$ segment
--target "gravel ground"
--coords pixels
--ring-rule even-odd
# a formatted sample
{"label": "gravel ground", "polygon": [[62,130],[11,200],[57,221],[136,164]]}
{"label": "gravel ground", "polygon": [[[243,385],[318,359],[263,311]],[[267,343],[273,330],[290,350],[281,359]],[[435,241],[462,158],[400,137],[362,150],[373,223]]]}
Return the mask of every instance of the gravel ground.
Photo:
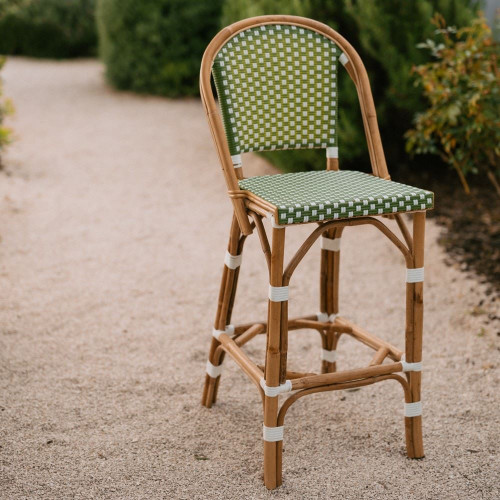
{"label": "gravel ground", "polygon": [[[446,257],[437,243],[440,230],[432,221],[427,224],[423,398],[426,459],[416,461],[405,458],[402,393],[399,385],[389,382],[349,392],[323,393],[300,400],[289,412],[285,427],[284,486],[270,493],[262,485],[261,405],[255,388],[227,359],[217,403],[210,411],[200,405],[205,365],[231,213],[210,135],[199,100],[170,100],[115,92],[104,85],[102,68],[96,61],[52,62],[10,59],[5,69],[6,94],[13,98],[18,112],[10,122],[18,137],[5,156],[6,169],[0,175],[0,498],[48,498],[205,499],[209,498],[478,499],[499,499],[498,460],[499,410],[497,333],[484,327],[481,317],[489,312],[475,308],[484,294],[484,285],[444,263]],[[398,251],[369,227],[344,231],[341,279],[341,314],[402,347],[404,311],[404,265]],[[267,278],[257,237],[247,243],[234,322],[265,317]],[[319,248],[315,248],[302,263],[291,286],[290,314],[317,312]],[[290,337],[290,369],[319,370],[320,343],[314,332],[297,331]],[[370,351],[347,338],[339,343],[339,368],[360,366],[370,359]],[[287,231],[288,250],[294,250],[309,229],[300,227]],[[272,171],[261,159],[249,156],[246,162],[253,174]],[[260,362],[264,339],[258,338],[247,352]]]}

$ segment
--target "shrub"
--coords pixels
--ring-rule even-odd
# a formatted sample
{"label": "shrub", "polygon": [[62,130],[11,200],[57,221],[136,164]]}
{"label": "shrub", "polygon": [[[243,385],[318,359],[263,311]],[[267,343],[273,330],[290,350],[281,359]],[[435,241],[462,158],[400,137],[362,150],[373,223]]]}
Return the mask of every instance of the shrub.
{"label": "shrub", "polygon": [[[10,141],[11,137],[11,131],[6,127],[3,124],[4,119],[7,115],[12,113],[13,109],[11,102],[3,97],[2,98],[3,91],[1,78],[0,81],[0,168],[1,166],[1,154],[5,147]],[[0,71],[5,63],[5,58],[0,56]]]}
{"label": "shrub", "polygon": [[232,23],[241,19],[262,15],[273,14],[284,14],[302,16],[307,16],[310,11],[310,0],[235,0],[237,1],[225,0],[223,7],[221,25],[224,27]]}
{"label": "shrub", "polygon": [[59,58],[66,58],[95,55],[97,42],[94,14],[94,8],[95,0],[0,0],[0,53],[14,55],[22,55],[36,57]]}
{"label": "shrub", "polygon": [[[414,90],[411,69],[412,65],[423,63],[428,59],[427,55],[416,49],[416,44],[424,37],[432,35],[432,27],[428,22],[435,10],[439,10],[457,25],[462,26],[475,16],[475,2],[468,0],[421,0],[413,2],[402,2],[398,0],[386,0],[378,2],[371,0],[313,0],[289,3],[278,0],[226,0],[223,19],[226,24],[250,16],[266,14],[295,14],[313,18],[330,26],[343,35],[358,51],[368,71],[378,115],[378,119],[387,160],[391,173],[400,172],[408,165],[409,160],[405,150],[404,131],[411,127],[413,114],[423,106],[422,97]],[[350,79],[344,72],[340,72],[339,87],[339,152],[341,168],[369,169],[369,161],[356,91]],[[289,152],[265,153],[276,164],[284,170],[302,170],[314,168],[324,169],[324,152]]]}
{"label": "shrub", "polygon": [[175,97],[185,95],[197,95],[199,83],[198,77],[201,59],[206,46],[219,29],[222,0],[214,0],[207,2],[195,0],[99,0],[97,6],[97,14],[100,54],[106,65],[107,77],[117,88]]}
{"label": "shrub", "polygon": [[472,25],[458,30],[453,27],[447,27],[442,16],[437,15],[432,19],[437,28],[434,39],[428,39],[418,47],[427,49],[434,57],[435,61],[415,67],[414,71],[418,76],[417,82],[429,104],[428,108],[415,116],[415,128],[407,132],[407,150],[419,153],[430,153],[437,154],[457,172],[466,192],[470,191],[465,177],[470,173],[484,172],[494,185],[500,196],[500,187],[497,179],[500,175],[500,73],[497,60],[499,55],[498,46],[493,40],[491,31],[483,17],[474,20]]}

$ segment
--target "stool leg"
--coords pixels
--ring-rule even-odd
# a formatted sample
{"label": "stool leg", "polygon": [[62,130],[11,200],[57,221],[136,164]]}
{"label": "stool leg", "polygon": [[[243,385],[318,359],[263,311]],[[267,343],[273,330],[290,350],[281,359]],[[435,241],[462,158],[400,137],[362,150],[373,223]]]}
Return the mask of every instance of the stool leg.
{"label": "stool leg", "polygon": [[[327,330],[324,336],[322,336],[322,348],[327,351],[336,351],[337,344],[338,338],[337,334],[333,331]],[[336,371],[336,361],[331,362],[322,358],[321,373],[332,373]]]}
{"label": "stool leg", "polygon": [[[265,380],[267,385],[273,387],[280,385],[280,371],[282,371],[282,355],[286,357],[286,352],[280,352],[285,344],[281,339],[282,333],[287,325],[282,325],[284,314],[282,314],[282,306],[285,302],[268,301],[268,327],[266,353]],[[282,441],[264,441],[264,484],[269,489],[273,489],[282,484],[281,464],[282,460]],[[284,252],[285,234],[285,229],[273,228],[272,239],[270,282],[271,286],[278,287],[282,286]],[[265,396],[264,407],[264,426],[271,428],[277,426],[278,406],[278,396],[273,397]]]}
{"label": "stool leg", "polygon": [[[423,309],[423,282],[406,283],[406,343],[405,354],[407,362],[419,362],[422,358]],[[420,458],[424,457],[422,434],[422,415],[410,417],[405,417],[405,424],[407,453],[410,458]],[[425,212],[415,212],[413,219],[413,258],[414,268],[424,268],[424,252],[425,224],[426,216]],[[410,400],[405,403],[413,403],[421,401],[421,372],[417,371],[409,371]]]}
{"label": "stool leg", "polygon": [[[223,270],[218,302],[218,306],[214,324],[215,330],[224,330],[231,320],[231,315],[235,297],[240,267],[231,270],[225,263]],[[205,379],[204,389],[201,403],[209,409],[216,401],[218,389],[220,381],[220,375],[214,378],[207,373]],[[232,255],[237,255],[240,250],[239,239],[241,233],[236,218],[233,217],[228,248],[228,252]],[[208,359],[214,366],[219,366],[223,363],[225,352],[215,353],[220,343],[217,339],[213,337],[211,343]]]}
{"label": "stool leg", "polygon": [[[329,314],[338,314],[339,310],[339,279],[340,257],[340,250],[332,251],[321,249],[321,256],[320,287],[320,311]],[[338,337],[336,333],[332,331],[326,331],[326,333],[322,338],[322,348],[329,351],[335,351],[337,345]],[[322,359],[321,373],[330,373],[336,371],[336,362],[332,362]],[[342,234],[343,228],[328,230],[324,236],[330,239],[340,239]]]}

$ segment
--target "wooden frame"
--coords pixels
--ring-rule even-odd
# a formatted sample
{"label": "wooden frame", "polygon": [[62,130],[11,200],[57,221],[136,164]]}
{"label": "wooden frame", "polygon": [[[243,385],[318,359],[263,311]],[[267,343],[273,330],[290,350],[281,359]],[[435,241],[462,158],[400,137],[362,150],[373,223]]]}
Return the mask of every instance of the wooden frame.
{"label": "wooden frame", "polygon": [[[406,371],[410,363],[420,363],[422,352],[423,282],[419,281],[406,284],[406,322],[404,360],[402,351],[344,318],[337,316],[339,309],[339,277],[340,251],[321,250],[320,311],[334,321],[327,321],[315,315],[292,319],[288,319],[288,300],[268,301],[268,320],[235,326],[233,332],[228,330],[237,287],[239,268],[224,267],[214,327],[217,334],[212,340],[208,360],[213,367],[220,367],[226,353],[235,361],[257,387],[263,402],[265,428],[281,428],[288,408],[301,397],[313,393],[363,386],[386,380],[396,380],[403,388],[406,403],[420,404],[421,372],[416,370]],[[286,267],[284,261],[286,228],[273,227],[270,244],[262,220],[270,214],[277,216],[277,208],[261,199],[239,189],[238,180],[243,177],[242,168],[234,169],[220,116],[210,85],[211,69],[215,55],[226,41],[242,30],[267,24],[290,24],[311,29],[333,40],[349,59],[345,66],[357,89],[371,162],[373,175],[386,179],[390,178],[388,173],[380,137],[373,100],[366,71],[356,51],[341,35],[322,23],[300,17],[272,15],[246,19],[223,29],[208,46],[203,57],[200,76],[201,95],[233,205],[234,213],[227,250],[232,256],[241,255],[246,237],[256,229],[269,271],[269,282],[272,287],[287,287],[296,268],[316,240],[322,236],[331,239],[341,238],[344,228],[368,224],[374,226],[396,246],[403,256],[408,270],[423,268],[424,248],[425,211],[413,212],[413,236],[409,232],[401,215],[393,214],[404,240],[399,239],[378,217],[360,217],[322,222],[313,230]],[[375,350],[369,366],[337,373],[335,360],[323,360],[320,374],[291,372],[287,370],[288,332],[304,328],[312,329],[320,333],[323,350],[334,351],[341,336],[347,334]],[[267,488],[272,489],[282,484],[282,440],[264,440],[264,481]],[[410,458],[424,457],[422,440],[421,415],[405,417],[407,453]],[[258,365],[247,356],[242,347],[259,334],[267,334],[265,365]],[[207,372],[202,400],[202,404],[209,408],[216,402],[220,375],[212,376]],[[285,383],[294,392],[279,407],[279,397],[265,393],[264,387],[276,390]],[[327,159],[327,169],[337,170],[339,166],[337,159]]]}

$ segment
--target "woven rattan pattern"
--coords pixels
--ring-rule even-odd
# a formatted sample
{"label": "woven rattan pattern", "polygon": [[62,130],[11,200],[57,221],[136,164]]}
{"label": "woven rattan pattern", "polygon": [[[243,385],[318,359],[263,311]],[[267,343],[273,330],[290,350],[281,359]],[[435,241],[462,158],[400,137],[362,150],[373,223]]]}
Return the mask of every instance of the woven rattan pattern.
{"label": "woven rattan pattern", "polygon": [[231,155],[252,151],[336,147],[337,91],[337,59],[340,53],[334,42],[314,31],[291,25],[270,24],[242,31],[229,40],[220,50],[214,60],[213,73]]}
{"label": "woven rattan pattern", "polygon": [[432,192],[392,181],[379,178],[365,173],[354,171],[329,171],[325,170],[275,175],[259,176],[242,180],[238,183],[242,189],[247,190],[278,207],[278,224],[292,224],[342,218],[385,214],[429,209],[433,207],[434,197]]}

